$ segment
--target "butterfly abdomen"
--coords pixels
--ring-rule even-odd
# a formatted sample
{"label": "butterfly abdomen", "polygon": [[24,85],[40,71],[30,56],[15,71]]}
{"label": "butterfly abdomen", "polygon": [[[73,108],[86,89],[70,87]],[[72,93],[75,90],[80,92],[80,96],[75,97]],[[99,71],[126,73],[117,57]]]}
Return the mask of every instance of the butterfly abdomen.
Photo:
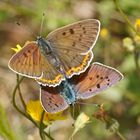
{"label": "butterfly abdomen", "polygon": [[74,90],[72,88],[71,84],[67,82],[67,80],[63,82],[63,90],[61,94],[62,94],[62,95],[66,100],[68,104],[71,104],[75,102],[76,100],[76,96],[74,95],[76,95]]}
{"label": "butterfly abdomen", "polygon": [[41,37],[38,37],[37,41],[41,52],[45,57],[47,60],[50,60],[48,61],[56,67],[56,69],[60,70],[61,64],[60,66],[60,61],[58,59],[55,55],[52,47],[49,42],[45,39]]}

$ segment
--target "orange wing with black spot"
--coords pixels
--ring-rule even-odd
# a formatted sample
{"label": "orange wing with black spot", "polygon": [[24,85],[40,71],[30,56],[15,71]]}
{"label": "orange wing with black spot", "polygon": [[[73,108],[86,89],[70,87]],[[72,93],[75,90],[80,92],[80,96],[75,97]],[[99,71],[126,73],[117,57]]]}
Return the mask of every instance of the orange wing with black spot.
{"label": "orange wing with black spot", "polygon": [[14,55],[12,57],[9,62],[9,65],[8,65],[10,69],[19,74],[30,78],[35,78],[41,84],[51,86],[55,86],[59,84],[62,80],[63,78],[62,74],[59,73],[54,66],[50,64],[48,60],[42,55],[38,47],[36,42],[27,42],[22,49]]}
{"label": "orange wing with black spot", "polygon": [[50,43],[54,51],[62,64],[65,71],[67,77],[69,78],[76,74],[80,74],[80,73],[85,71],[92,59],[93,58],[92,49],[97,40],[100,29],[100,23],[98,20],[92,19],[87,19],[89,20],[85,20],[81,21],[68,25],[56,30],[48,35],[47,38],[47,39]]}
{"label": "orange wing with black spot", "polygon": [[117,70],[111,67],[104,65],[100,63],[95,62],[89,67],[87,71],[78,76],[76,76],[69,80],[73,83],[77,98],[78,99],[87,99],[92,97],[104,90],[114,85],[118,82],[123,78],[123,75]]}
{"label": "orange wing with black spot", "polygon": [[77,54],[74,52],[70,52],[66,54],[62,52],[60,59],[61,62],[65,71],[67,77],[69,78],[73,76],[73,75],[77,75],[83,72],[87,69],[90,64],[90,61],[91,63],[93,57],[93,53],[91,52],[88,53],[84,55],[83,53],[83,55]]}

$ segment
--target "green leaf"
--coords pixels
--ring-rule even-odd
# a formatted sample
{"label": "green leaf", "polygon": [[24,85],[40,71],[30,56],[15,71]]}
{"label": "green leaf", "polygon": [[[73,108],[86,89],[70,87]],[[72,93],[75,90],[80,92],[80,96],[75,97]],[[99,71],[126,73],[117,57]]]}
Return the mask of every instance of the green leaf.
{"label": "green leaf", "polygon": [[3,107],[2,106],[1,104],[0,107],[0,134],[4,139],[11,140],[16,140],[17,138],[15,136],[14,132],[13,132],[11,127],[10,126],[9,121],[8,121],[6,113]]}

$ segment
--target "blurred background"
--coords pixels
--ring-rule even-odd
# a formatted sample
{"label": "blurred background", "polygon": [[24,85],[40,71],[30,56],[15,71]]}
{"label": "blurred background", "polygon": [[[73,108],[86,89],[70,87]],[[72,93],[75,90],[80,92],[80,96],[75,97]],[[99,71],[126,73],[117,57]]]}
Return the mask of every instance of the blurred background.
{"label": "blurred background", "polygon": [[[101,33],[93,50],[94,56],[93,62],[99,62],[114,67],[124,74],[124,78],[121,82],[89,100],[86,102],[104,104],[104,108],[109,112],[110,116],[118,121],[121,134],[128,140],[136,140],[140,139],[140,68],[139,70],[140,61],[139,57],[140,53],[140,36],[136,35],[135,29],[140,33],[140,21],[137,19],[140,18],[140,0],[121,0],[120,3],[121,8],[129,19],[133,28],[126,21],[121,13],[118,11],[117,6],[113,0],[59,0],[5,0],[1,0],[0,3],[0,140],[6,139],[11,140],[10,135],[14,135],[12,140],[40,140],[38,129],[29,121],[17,112],[12,105],[11,101],[12,99],[12,92],[16,84],[16,74],[9,69],[7,65],[10,58],[14,53],[14,51],[10,49],[15,47],[19,43],[22,47],[26,41],[36,40],[36,36],[39,34],[41,21],[42,17],[42,13],[45,13],[45,20],[42,33],[44,37],[50,32],[57,28],[82,19],[95,18],[100,20],[101,24]],[[112,132],[107,131],[105,123],[93,117],[93,122],[88,125],[80,131],[77,134],[73,139],[82,140],[103,140],[119,140],[120,138]],[[55,139],[67,140],[71,134],[73,129],[73,119],[70,117],[63,121],[56,121],[49,127],[52,135]],[[38,99],[39,93],[39,85],[32,79],[25,78],[21,85],[21,89],[24,97],[27,103],[31,99],[33,100]],[[94,114],[95,106],[89,105],[81,105],[81,111],[91,116]],[[20,22],[20,27],[15,23]]]}

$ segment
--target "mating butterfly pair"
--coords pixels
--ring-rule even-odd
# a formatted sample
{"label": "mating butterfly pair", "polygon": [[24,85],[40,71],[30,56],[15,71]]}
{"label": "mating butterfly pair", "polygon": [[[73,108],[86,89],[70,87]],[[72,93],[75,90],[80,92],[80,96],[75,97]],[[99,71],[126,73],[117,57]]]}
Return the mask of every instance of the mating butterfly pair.
{"label": "mating butterfly pair", "polygon": [[[100,21],[93,19],[87,19],[89,20],[84,20],[64,27],[56,30],[48,35],[46,39],[38,36],[37,41],[34,41],[26,43],[23,48],[10,59],[9,64],[9,68],[15,72],[24,76],[36,79],[38,83],[45,86],[50,86],[48,87],[41,87],[41,101],[43,106],[46,111],[53,113],[66,109],[69,105],[74,102],[78,99],[85,99],[91,97],[97,93],[97,92],[101,91],[114,84],[122,78],[122,76],[119,72],[112,68],[103,65],[98,63],[95,63],[86,71],[93,57],[92,49],[98,37],[99,32],[100,28]],[[80,75],[75,78],[69,79],[74,75]],[[57,87],[54,87],[60,84],[61,82],[61,85]],[[81,72],[87,71],[84,73]],[[81,75],[78,74],[82,73]]]}

